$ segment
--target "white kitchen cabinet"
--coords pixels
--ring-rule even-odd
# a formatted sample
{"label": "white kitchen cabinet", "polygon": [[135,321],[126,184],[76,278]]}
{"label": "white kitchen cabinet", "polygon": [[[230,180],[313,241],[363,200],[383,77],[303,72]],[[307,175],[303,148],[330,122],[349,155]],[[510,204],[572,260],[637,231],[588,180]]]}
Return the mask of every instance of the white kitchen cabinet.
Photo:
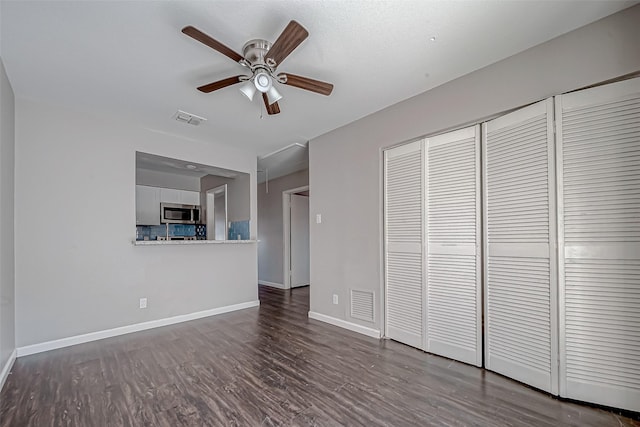
{"label": "white kitchen cabinet", "polygon": [[182,204],[195,205],[200,205],[200,193],[195,191],[181,191],[181,196],[180,194]]}
{"label": "white kitchen cabinet", "polygon": [[160,188],[160,201],[163,203],[169,203],[182,204],[181,197],[182,190],[173,189],[167,188]]}
{"label": "white kitchen cabinet", "polygon": [[139,185],[136,185],[136,224],[141,225],[160,225],[160,189],[156,187],[152,187]]}
{"label": "white kitchen cabinet", "polygon": [[172,203],[181,204],[196,205],[200,205],[200,193],[195,191],[190,191],[173,189],[165,188],[160,188],[160,201],[163,203]]}

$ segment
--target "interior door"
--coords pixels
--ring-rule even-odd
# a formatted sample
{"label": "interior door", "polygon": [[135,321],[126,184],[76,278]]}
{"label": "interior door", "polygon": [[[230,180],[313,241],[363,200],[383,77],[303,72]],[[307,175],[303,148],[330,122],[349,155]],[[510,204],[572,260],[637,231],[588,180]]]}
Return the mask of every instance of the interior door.
{"label": "interior door", "polygon": [[485,274],[485,361],[486,368],[552,393],[558,394],[557,330],[556,217],[555,199],[553,119],[553,100],[549,99],[532,105],[483,124],[483,146]]}
{"label": "interior door", "polygon": [[560,266],[560,394],[566,397],[640,412],[640,79],[634,79],[556,97],[558,147]]}
{"label": "interior door", "polygon": [[427,276],[426,321],[427,351],[478,366],[482,366],[481,290],[480,225],[480,125],[426,139],[426,202]]}
{"label": "interior door", "polygon": [[422,147],[422,140],[384,151],[384,221],[385,243],[385,333],[387,337],[418,348],[424,348],[424,338],[423,327],[425,319],[424,303],[423,260],[423,179],[424,173]]}
{"label": "interior door", "polygon": [[309,197],[300,195],[292,194],[290,203],[291,211],[290,219],[291,223],[290,232],[290,251],[291,257],[290,261],[291,277],[291,287],[305,286],[310,284],[310,265],[309,240]]}

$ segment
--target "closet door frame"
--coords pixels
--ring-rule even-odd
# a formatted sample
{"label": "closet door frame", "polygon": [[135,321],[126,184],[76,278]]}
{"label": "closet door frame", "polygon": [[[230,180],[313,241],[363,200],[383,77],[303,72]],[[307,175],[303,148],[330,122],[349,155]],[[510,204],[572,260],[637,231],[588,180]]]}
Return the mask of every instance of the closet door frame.
{"label": "closet door frame", "polygon": [[[566,353],[564,350],[566,344],[565,297],[565,276],[564,271],[565,267],[564,220],[564,192],[563,165],[564,161],[563,152],[563,147],[561,142],[562,134],[562,125],[561,120],[554,120],[556,143],[556,170],[557,200],[558,254],[558,300],[559,308],[558,329],[559,333],[558,340],[559,344],[558,353],[559,388],[558,393],[561,396],[566,396],[567,383],[566,374]],[[562,109],[562,96],[554,98],[554,112],[560,116]]]}
{"label": "closet door frame", "polygon": [[[506,120],[517,122],[520,117],[524,118],[529,116],[532,109],[538,108],[546,110],[547,118],[547,153],[549,220],[549,244],[548,251],[549,257],[550,307],[550,387],[547,391],[554,395],[558,395],[559,389],[559,329],[558,284],[558,236],[557,223],[558,215],[556,193],[555,129],[554,125],[555,119],[553,98],[547,99],[499,117],[491,121]],[[488,306],[489,252],[488,219],[488,170],[487,145],[488,121],[482,124],[481,146],[482,174],[481,182],[482,190],[482,244],[483,272],[482,276],[483,284],[483,327],[484,367],[490,370],[489,361],[489,320]]]}

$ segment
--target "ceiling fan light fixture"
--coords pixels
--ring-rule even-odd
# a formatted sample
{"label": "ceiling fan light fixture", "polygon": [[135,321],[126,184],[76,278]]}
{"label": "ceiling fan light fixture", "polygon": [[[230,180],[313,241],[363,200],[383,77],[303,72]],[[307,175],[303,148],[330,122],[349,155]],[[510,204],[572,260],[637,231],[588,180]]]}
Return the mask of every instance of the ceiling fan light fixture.
{"label": "ceiling fan light fixture", "polygon": [[252,100],[254,95],[256,91],[256,86],[255,86],[253,81],[249,80],[247,80],[239,89],[243,95],[244,94],[251,102]]}
{"label": "ceiling fan light fixture", "polygon": [[255,75],[254,80],[255,88],[263,93],[267,93],[272,87],[272,80],[270,76],[264,71],[260,71]]}
{"label": "ceiling fan light fixture", "polygon": [[266,93],[270,105],[273,104],[283,98],[282,97],[282,96],[273,85]]}

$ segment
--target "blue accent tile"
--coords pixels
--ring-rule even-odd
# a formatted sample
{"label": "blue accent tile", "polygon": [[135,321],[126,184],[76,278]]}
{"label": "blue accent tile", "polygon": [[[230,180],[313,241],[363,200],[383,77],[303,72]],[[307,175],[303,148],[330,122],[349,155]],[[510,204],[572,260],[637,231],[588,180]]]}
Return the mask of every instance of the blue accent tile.
{"label": "blue accent tile", "polygon": [[150,240],[150,227],[146,226],[136,226],[136,240],[145,240]]}
{"label": "blue accent tile", "polygon": [[[169,234],[171,237],[178,236],[195,236],[195,225],[187,224],[169,224]],[[165,232],[166,234],[166,229]]]}
{"label": "blue accent tile", "polygon": [[230,222],[229,227],[228,240],[250,240],[250,229],[249,225],[250,221],[248,220],[242,221]]}
{"label": "blue accent tile", "polygon": [[150,236],[151,240],[157,240],[157,236],[166,236],[166,225],[154,225],[149,227],[151,227],[151,229]]}
{"label": "blue accent tile", "polygon": [[[161,225],[136,225],[136,240],[157,240],[158,236],[167,236],[167,227],[165,223]],[[196,225],[186,224],[169,224],[169,236],[173,237],[178,236],[186,236],[191,237],[196,236]],[[203,236],[206,236],[206,228],[202,229]],[[204,227],[203,225],[198,227]]]}

